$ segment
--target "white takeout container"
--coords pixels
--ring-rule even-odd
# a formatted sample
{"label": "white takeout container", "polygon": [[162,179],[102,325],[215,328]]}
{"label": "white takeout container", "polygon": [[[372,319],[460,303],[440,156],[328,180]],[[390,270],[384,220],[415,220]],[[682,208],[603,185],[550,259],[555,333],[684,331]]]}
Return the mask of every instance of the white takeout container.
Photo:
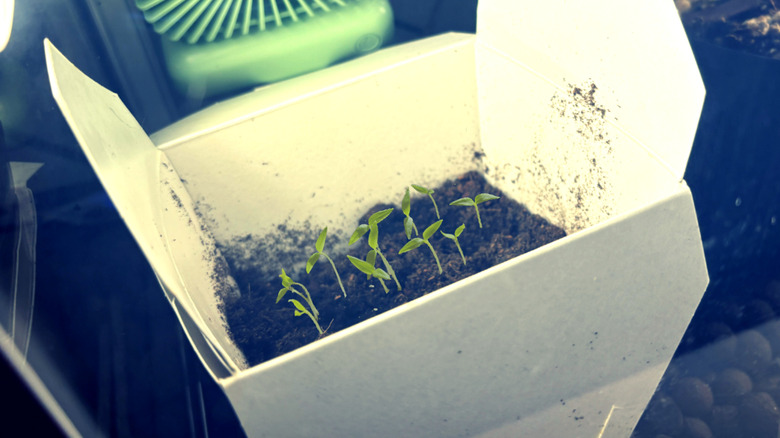
{"label": "white takeout container", "polygon": [[[395,47],[333,67],[266,87],[214,105],[148,137],[117,96],[88,79],[47,42],[46,51],[54,95],[89,160],[159,278],[164,291],[204,365],[224,389],[249,436],[282,437],[628,436],[649,400],[705,290],[708,279],[692,197],[683,177],[705,92],[673,2],[483,0],[479,2],[477,35],[449,33]],[[432,187],[467,170],[479,170],[504,192],[567,231],[569,236],[263,364],[249,367],[229,336],[219,305],[225,294],[240,293],[221,271],[225,264],[216,248],[251,234],[282,253],[305,260],[311,250],[278,241],[278,225],[314,234],[323,226],[343,238],[375,202],[400,199],[411,182]],[[278,259],[266,263],[278,271]]]}

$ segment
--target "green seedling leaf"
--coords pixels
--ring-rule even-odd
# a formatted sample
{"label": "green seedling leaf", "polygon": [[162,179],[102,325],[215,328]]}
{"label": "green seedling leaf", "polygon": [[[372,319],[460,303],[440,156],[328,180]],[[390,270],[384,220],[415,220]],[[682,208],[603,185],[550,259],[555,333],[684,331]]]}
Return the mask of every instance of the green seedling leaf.
{"label": "green seedling leaf", "polygon": [[441,234],[445,237],[453,241],[457,247],[463,262],[465,266],[466,260],[461,247],[457,238],[461,235],[465,228],[465,224],[460,225],[454,232],[454,234],[449,234],[442,231],[441,230]]}
{"label": "green seedling leaf", "polygon": [[315,248],[317,252],[323,252],[324,248],[324,246],[327,234],[327,227],[325,227],[321,232],[315,244]]}
{"label": "green seedling leaf", "polygon": [[302,304],[297,300],[293,299],[289,299],[288,302],[290,302],[294,305],[297,310],[296,312],[296,316],[298,316],[306,312],[306,310]]}
{"label": "green seedling leaf", "polygon": [[[369,250],[366,256],[365,261],[371,265],[373,267],[375,266],[376,262],[376,251],[372,249],[373,250]],[[367,274],[367,279],[370,279],[371,275],[372,274]]]}
{"label": "green seedling leaf", "polygon": [[500,199],[500,197],[491,194],[485,193],[481,193],[475,197],[474,202],[475,204],[479,204],[490,200]]}
{"label": "green seedling leaf", "polygon": [[451,202],[450,205],[463,206],[474,206],[479,225],[479,228],[482,228],[482,224],[479,212],[478,204],[491,200],[498,199],[500,198],[496,196],[491,194],[483,193],[476,196],[474,201],[470,198],[461,198]]}
{"label": "green seedling leaf", "polygon": [[360,224],[357,228],[353,233],[349,240],[348,244],[351,245],[353,244],[361,238],[365,233],[369,231],[369,226],[365,224]]}
{"label": "green seedling leaf", "polygon": [[459,237],[461,235],[465,228],[465,224],[463,224],[457,228],[454,233],[455,237]]}
{"label": "green seedling leaf", "polygon": [[[315,325],[321,336],[323,332],[318,322],[319,313],[314,304],[308,291],[303,284],[294,282],[295,281],[286,274],[283,268],[281,276],[284,287],[279,291],[277,298],[277,304],[283,298],[286,292],[290,291],[296,294],[300,297],[304,299],[311,309],[311,311],[307,310],[297,299],[289,299],[288,302],[291,302],[295,307],[294,316],[300,316],[306,313]],[[296,286],[296,285],[303,289],[303,292],[297,290],[292,286]]]}
{"label": "green seedling leaf", "polygon": [[412,187],[417,191],[422,194],[424,194],[428,196],[431,200],[434,206],[437,219],[440,219],[439,211],[435,200],[433,197],[434,190],[429,189],[419,185],[413,184],[412,183]]}
{"label": "green seedling leaf", "polygon": [[436,262],[440,275],[442,271],[440,262],[436,253],[428,238],[436,232],[441,224],[442,220],[439,220],[426,229],[423,234],[423,238],[415,238],[406,243],[399,251],[399,255],[419,247],[423,244],[427,245],[431,252]]}
{"label": "green seedling leaf", "polygon": [[321,232],[315,244],[316,252],[309,257],[306,266],[306,273],[309,274],[321,255],[324,256],[326,260],[330,263],[338,282],[344,297],[348,296],[347,295],[335,264],[331,258],[326,254],[324,252],[324,246],[327,235],[327,226]]}
{"label": "green seedling leaf", "polygon": [[306,266],[306,272],[308,275],[311,271],[313,267],[318,260],[320,256],[320,252],[315,252],[317,253],[312,254],[308,260]]}
{"label": "green seedling leaf", "polygon": [[289,289],[293,284],[293,280],[285,273],[284,269],[282,269],[282,273],[278,276],[282,279],[282,283],[285,288]]}
{"label": "green seedling leaf", "polygon": [[370,230],[368,239],[368,243],[369,247],[376,250],[378,247],[378,226],[374,223],[370,223],[369,226]]}
{"label": "green seedling leaf", "polygon": [[410,216],[406,216],[403,221],[404,229],[407,239],[411,239],[411,235],[413,231],[416,233],[416,227],[413,220]]}
{"label": "green seedling leaf", "polygon": [[458,206],[472,206],[476,205],[475,202],[471,198],[465,197],[466,198],[461,198],[451,202],[449,205]]}
{"label": "green seedling leaf", "polygon": [[394,208],[390,208],[388,209],[382,210],[371,215],[369,218],[368,223],[369,221],[369,226],[378,224],[379,223],[392,213],[393,209]]}
{"label": "green seedling leaf", "polygon": [[290,288],[281,288],[279,292],[276,301],[276,303],[279,303],[289,289]]}
{"label": "green seedling leaf", "polygon": [[401,254],[412,250],[417,248],[426,242],[421,238],[414,238],[408,242],[400,249],[398,253]]}
{"label": "green seedling leaf", "polygon": [[424,230],[423,235],[423,240],[427,241],[431,238],[430,237],[434,235],[441,225],[443,221],[444,220],[440,220],[434,223]]}
{"label": "green seedling leaf", "polygon": [[348,258],[353,265],[362,272],[370,276],[373,276],[383,280],[389,280],[393,278],[385,271],[380,268],[375,268],[374,265],[366,261],[357,258],[350,255],[347,255]]}
{"label": "green seedling leaf", "polygon": [[411,239],[412,232],[414,231],[415,235],[419,234],[417,229],[414,223],[414,221],[410,215],[410,192],[407,186],[404,197],[402,201],[402,211],[405,216],[403,221],[404,229],[407,239]]}
{"label": "green seedling leaf", "polygon": [[422,194],[429,195],[434,193],[434,191],[426,188],[422,186],[414,184],[410,185],[417,191]]}
{"label": "green seedling leaf", "polygon": [[402,212],[408,217],[410,213],[410,194],[409,189],[407,186],[402,202]]}
{"label": "green seedling leaf", "polygon": [[373,264],[371,264],[368,262],[357,258],[347,254],[347,256],[350,262],[358,269],[362,272],[368,275],[373,275],[376,269]]}
{"label": "green seedling leaf", "polygon": [[383,280],[391,280],[391,277],[387,272],[380,268],[376,268],[372,274],[373,276]]}

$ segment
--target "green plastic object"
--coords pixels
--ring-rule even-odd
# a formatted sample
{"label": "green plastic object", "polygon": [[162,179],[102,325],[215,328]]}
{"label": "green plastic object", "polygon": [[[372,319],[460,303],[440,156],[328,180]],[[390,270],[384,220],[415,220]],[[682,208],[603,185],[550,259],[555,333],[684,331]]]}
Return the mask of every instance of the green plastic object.
{"label": "green plastic object", "polygon": [[376,50],[393,36],[393,14],[388,0],[135,0],[135,4],[162,39],[163,52],[170,75],[177,87],[187,95],[207,97],[261,84],[273,82],[323,68],[336,62]]}

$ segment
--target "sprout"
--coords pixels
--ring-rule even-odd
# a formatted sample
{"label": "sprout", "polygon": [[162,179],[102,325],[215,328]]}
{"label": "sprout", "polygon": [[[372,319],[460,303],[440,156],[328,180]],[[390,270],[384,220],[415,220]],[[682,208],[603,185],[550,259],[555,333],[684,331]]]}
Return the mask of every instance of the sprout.
{"label": "sprout", "polygon": [[472,206],[475,208],[478,221],[479,225],[479,228],[482,228],[482,224],[479,213],[478,204],[491,200],[499,199],[499,197],[491,194],[483,193],[476,196],[473,200],[467,197],[461,198],[450,203],[449,205],[464,206]]}
{"label": "sprout", "polygon": [[413,188],[420,193],[427,195],[431,200],[433,203],[435,210],[437,218],[437,219],[441,219],[440,217],[438,208],[436,203],[435,200],[432,195],[435,192],[432,190],[419,185],[413,184],[412,185]]}
{"label": "sprout", "polygon": [[361,238],[367,231],[369,233],[368,240],[369,247],[379,256],[382,261],[386,271],[395,282],[398,290],[402,289],[399,281],[398,280],[392,267],[380,250],[378,244],[378,224],[388,216],[394,210],[391,208],[374,213],[370,216],[368,221],[368,225],[361,223],[353,233],[349,241],[349,245],[351,245]]}
{"label": "sprout", "polygon": [[439,231],[443,236],[451,240],[453,240],[459,252],[463,262],[466,266],[466,260],[460,245],[459,244],[458,237],[461,235],[465,228],[465,224],[460,225],[454,232],[454,234],[450,234]]}
{"label": "sprout", "polygon": [[410,194],[408,186],[402,201],[402,210],[405,216],[403,223],[405,232],[408,240],[411,239],[411,234],[413,230],[416,237],[419,233],[410,214]]}
{"label": "sprout", "polygon": [[347,256],[351,263],[362,272],[366,274],[369,278],[373,276],[379,280],[385,292],[388,294],[389,290],[383,281],[392,279],[388,273],[380,268],[375,268],[376,251],[370,250],[365,261],[349,255]]}
{"label": "sprout", "polygon": [[[296,282],[285,273],[284,269],[282,269],[282,273],[278,276],[282,279],[282,285],[284,286],[279,292],[275,303],[279,303],[288,291],[295,293],[304,300],[311,310],[306,309],[302,303],[295,299],[289,299],[288,302],[291,302],[295,308],[294,315],[296,316],[307,315],[315,325],[320,335],[324,333],[318,322],[319,317],[319,313],[313,302],[310,294],[304,285]],[[294,286],[298,286],[303,289],[303,293],[296,289]]]}
{"label": "sprout", "polygon": [[440,274],[443,272],[439,260],[435,251],[429,240],[439,228],[443,220],[439,220],[424,230],[421,238],[415,238],[411,240],[399,250],[399,255],[421,246],[423,244],[427,245],[432,253],[437,265]]}
{"label": "sprout", "polygon": [[310,273],[314,265],[318,260],[320,256],[324,256],[330,263],[335,274],[344,297],[346,297],[346,292],[335,265],[332,259],[328,255],[323,252],[327,233],[327,226],[321,232],[315,244],[316,252],[311,255],[308,260],[306,266],[306,274]]}

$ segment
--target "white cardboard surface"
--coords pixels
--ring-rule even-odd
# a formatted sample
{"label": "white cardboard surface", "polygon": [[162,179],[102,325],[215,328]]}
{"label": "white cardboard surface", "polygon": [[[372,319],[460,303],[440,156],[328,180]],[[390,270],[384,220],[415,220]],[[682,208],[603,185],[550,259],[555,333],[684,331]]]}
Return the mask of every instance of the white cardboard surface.
{"label": "white cardboard surface", "polygon": [[247,430],[260,437],[299,436],[445,437],[494,436],[596,437],[604,425],[613,404],[622,408],[607,423],[607,430],[629,431],[610,436],[628,436],[653,392],[689,321],[707,282],[700,245],[692,239],[698,231],[689,190],[683,185],[669,198],[640,211],[568,237],[445,288],[284,356],[260,365],[225,381],[225,388]]}
{"label": "white cardboard surface", "polygon": [[[169,294],[190,318],[181,318],[189,335],[200,329],[219,354],[235,361],[222,383],[248,434],[255,436],[569,436],[627,436],[650,397],[706,287],[707,277],[690,190],[680,181],[704,94],[676,16],[664,4],[651,11],[614,2],[587,2],[588,8],[564,1],[548,3],[486,0],[480,3],[480,33],[477,37],[452,34],[394,48],[243,96],[208,109],[154,136],[164,153],[157,150],[116,98],[86,79],[49,47],[54,92],[79,140]],[[218,295],[199,269],[214,269],[185,254],[212,248],[211,233],[222,244],[247,231],[274,244],[273,227],[286,221],[303,227],[314,216],[313,233],[325,224],[343,230],[378,199],[400,198],[404,185],[414,182],[430,185],[468,169],[482,169],[504,191],[575,234],[269,362],[240,372],[239,354],[215,318]],[[669,30],[673,54],[657,64],[680,73],[689,87],[654,89],[651,97],[637,91],[617,55],[629,41],[641,49]],[[606,21],[607,12],[620,14],[620,21],[641,16],[638,26],[614,25],[609,33],[576,24]],[[686,101],[677,122],[648,118],[660,111],[677,112],[678,106],[657,96],[669,96]],[[197,208],[204,216],[210,232],[186,226]],[[396,152],[372,158],[364,149],[374,145],[397,146]],[[598,90],[591,101],[581,99],[592,83]],[[364,196],[345,195],[354,184],[365,190]],[[592,63],[585,51],[610,61]],[[180,245],[165,237],[175,227]],[[203,359],[205,346],[192,341]],[[666,50],[653,48],[648,54],[667,54]]]}
{"label": "white cardboard surface", "polygon": [[[597,2],[571,0],[531,1],[484,0],[479,2],[477,27],[479,76],[482,84],[492,83],[491,74],[501,74],[502,57],[526,65],[540,76],[559,87],[593,81],[599,88],[599,97],[609,111],[607,116],[658,158],[681,181],[686,166],[704,97],[704,88],[684,30],[673,2],[629,2],[618,0],[601,0]],[[501,95],[521,98],[529,89],[522,80],[502,81],[500,91],[482,93],[481,105]]]}
{"label": "white cardboard surface", "polygon": [[[180,180],[164,155],[156,149],[140,126],[117,96],[86,77],[46,40],[44,45],[53,93],[76,137],[120,214],[130,229],[164,287],[172,293],[174,301],[197,322],[202,334],[214,348],[217,355],[223,358],[225,367],[232,370],[245,366],[243,356],[228,336],[225,322],[218,309],[221,291],[215,290],[214,274],[217,260],[207,255],[216,248],[208,233],[202,231],[191,207],[189,197],[177,195],[183,191]],[[173,251],[177,245],[188,247],[183,251]]]}

